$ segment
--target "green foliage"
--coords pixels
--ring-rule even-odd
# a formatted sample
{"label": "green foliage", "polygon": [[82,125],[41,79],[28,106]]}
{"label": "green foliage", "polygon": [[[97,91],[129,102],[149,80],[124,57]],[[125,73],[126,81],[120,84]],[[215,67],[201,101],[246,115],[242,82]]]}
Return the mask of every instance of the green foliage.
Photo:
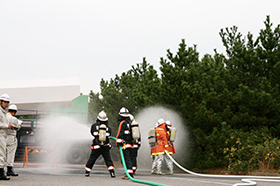
{"label": "green foliage", "polygon": [[125,73],[125,72],[120,76],[116,75],[116,77],[109,82],[102,79],[100,85],[102,98],[97,101],[93,99],[99,97],[99,94],[94,96],[94,93],[91,100],[90,110],[104,110],[107,114],[109,119],[109,123],[112,129],[112,134],[116,134],[118,126],[117,119],[118,113],[121,107],[125,107],[129,109],[130,113],[135,114],[145,106],[153,105],[159,103],[159,93],[161,84],[156,71],[152,65],[148,64],[144,58],[142,63],[132,67],[132,69]]}
{"label": "green foliage", "polygon": [[227,161],[228,166],[228,170],[235,172],[243,171],[244,172],[248,172],[256,170],[265,171],[269,169],[280,169],[279,157],[280,159],[280,150],[279,148],[280,140],[276,138],[272,138],[270,133],[267,127],[264,127],[257,130],[252,130],[249,132],[245,132],[242,130],[231,129],[226,132],[230,135],[225,141],[226,146],[224,149],[225,158]]}
{"label": "green foliage", "polygon": [[246,171],[269,168],[279,168],[279,148],[275,145],[279,143],[280,131],[280,77],[280,26],[273,27],[268,15],[263,26],[256,40],[250,32],[245,36],[238,32],[238,27],[226,28],[221,30],[220,34],[222,42],[226,50],[226,56],[216,52],[213,56],[206,54],[200,59],[196,46],[188,47],[183,39],[179,46],[178,51],[174,54],[167,49],[167,58],[160,58],[160,65],[161,77],[159,78],[156,70],[143,58],[143,62],[132,67],[132,69],[108,81],[102,79],[100,84],[102,99],[99,99],[100,95],[91,93],[90,98],[90,111],[93,119],[95,114],[101,110],[105,110],[109,117],[110,124],[115,132],[117,128],[116,120],[119,109],[123,106],[127,107],[134,115],[145,107],[155,105],[163,105],[178,111],[183,118],[194,139],[191,143],[193,151],[192,161],[194,167],[199,168],[227,167],[231,171],[241,170]]}

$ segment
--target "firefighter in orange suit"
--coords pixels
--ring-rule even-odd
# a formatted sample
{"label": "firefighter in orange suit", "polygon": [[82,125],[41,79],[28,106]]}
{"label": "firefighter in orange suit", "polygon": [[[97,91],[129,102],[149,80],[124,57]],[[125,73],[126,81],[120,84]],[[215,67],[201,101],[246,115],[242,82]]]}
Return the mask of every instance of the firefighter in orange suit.
{"label": "firefighter in orange suit", "polygon": [[[168,120],[167,119],[166,123],[169,130],[167,133],[167,136],[169,148],[169,154],[171,155],[176,153],[175,150],[174,144],[170,141],[171,134],[171,130],[172,126],[170,121]],[[167,167],[169,170],[169,174],[171,174],[172,176],[173,172],[173,162],[171,161],[169,157],[165,157],[165,161],[167,165]]]}
{"label": "firefighter in orange suit", "polygon": [[[157,170],[156,158],[157,154],[156,156],[156,145],[152,144],[150,144],[151,150],[151,155],[152,167],[151,174],[157,174],[156,168]],[[154,128],[155,130],[158,125],[156,122],[156,126]]]}
{"label": "firefighter in orange suit", "polygon": [[[127,170],[131,177],[133,177],[133,173],[132,164],[131,158],[133,154],[133,139],[132,135],[131,122],[129,112],[127,108],[123,107],[122,107],[119,112],[118,119],[119,125],[118,132],[116,138],[116,143],[119,150],[119,147],[123,147],[122,148],[127,169]],[[122,176],[122,179],[128,179],[127,175],[123,175],[125,176]]]}
{"label": "firefighter in orange suit", "polygon": [[156,163],[157,169],[156,174],[163,175],[162,170],[162,166],[164,159],[165,156],[168,156],[165,154],[165,150],[169,150],[168,140],[167,138],[168,134],[167,133],[169,130],[165,122],[162,118],[160,118],[157,123],[158,125],[156,128],[156,136],[157,142],[155,152],[154,154],[156,155]]}
{"label": "firefighter in orange suit", "polygon": [[100,155],[102,155],[105,161],[105,163],[109,172],[111,177],[116,178],[114,169],[115,169],[113,162],[110,155],[111,144],[109,142],[109,138],[111,134],[111,129],[108,125],[108,119],[106,114],[103,110],[98,114],[97,118],[96,123],[92,124],[91,129],[91,133],[94,138],[93,141],[91,148],[92,151],[88,160],[85,167],[85,176],[87,177],[89,176],[93,166]]}

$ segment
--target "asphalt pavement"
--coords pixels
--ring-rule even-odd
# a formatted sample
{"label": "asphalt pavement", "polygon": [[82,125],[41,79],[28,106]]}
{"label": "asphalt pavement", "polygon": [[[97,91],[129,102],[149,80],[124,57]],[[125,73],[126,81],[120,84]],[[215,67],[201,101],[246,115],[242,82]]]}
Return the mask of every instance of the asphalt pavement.
{"label": "asphalt pavement", "polygon": [[[15,186],[77,186],[100,185],[104,186],[111,185],[119,185],[123,186],[134,185],[149,185],[145,184],[121,179],[121,177],[124,173],[124,169],[120,166],[117,166],[116,171],[116,178],[111,178],[107,169],[105,165],[95,165],[91,173],[90,177],[84,177],[84,165],[59,164],[58,167],[53,167],[49,165],[39,166],[33,166],[30,164],[29,168],[23,167],[23,163],[15,163],[15,172],[20,174],[18,177],[9,177],[12,179],[8,181],[0,181],[0,186],[4,185]],[[189,185],[192,186],[220,186],[225,185],[229,186],[237,183],[241,183],[241,178],[210,178],[197,176],[188,174],[180,171],[176,172],[172,175],[151,175],[150,170],[138,169],[134,179],[138,180],[173,186]],[[279,186],[280,182],[275,182],[257,181],[257,186]]]}

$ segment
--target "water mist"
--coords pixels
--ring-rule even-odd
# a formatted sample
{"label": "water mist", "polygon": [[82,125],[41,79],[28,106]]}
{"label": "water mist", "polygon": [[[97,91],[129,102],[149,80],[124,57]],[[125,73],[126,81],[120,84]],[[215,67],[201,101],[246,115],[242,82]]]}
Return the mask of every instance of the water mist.
{"label": "water mist", "polygon": [[141,137],[142,143],[138,153],[138,165],[139,169],[151,169],[151,158],[150,149],[148,141],[148,131],[155,126],[158,119],[162,118],[166,121],[167,120],[171,121],[172,126],[177,129],[176,135],[176,139],[174,143],[176,154],[172,155],[173,158],[180,163],[182,163],[188,159],[188,148],[189,146],[188,133],[182,122],[182,120],[178,113],[166,108],[162,107],[150,107],[145,109],[134,118],[139,124],[140,129],[141,133]]}
{"label": "water mist", "polygon": [[[55,147],[57,152],[57,157],[58,163],[68,163],[67,159],[69,156],[71,151],[75,149],[83,149],[84,153],[87,151],[89,152],[84,155],[85,160],[88,157],[92,140],[92,137],[90,133],[90,125],[77,122],[73,118],[65,117],[58,117],[54,118],[49,118],[42,122],[42,125],[38,132],[40,137],[40,146],[48,146]],[[44,156],[44,161],[52,161],[52,155]],[[85,161],[81,163],[86,163]]]}

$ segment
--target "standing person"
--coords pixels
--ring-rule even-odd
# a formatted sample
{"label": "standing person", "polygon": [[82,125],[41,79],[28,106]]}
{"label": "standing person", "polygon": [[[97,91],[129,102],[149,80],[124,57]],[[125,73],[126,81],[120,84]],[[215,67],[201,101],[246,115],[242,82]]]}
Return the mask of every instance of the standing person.
{"label": "standing person", "polygon": [[[119,112],[118,119],[119,125],[118,132],[116,138],[116,143],[119,150],[119,147],[122,147],[123,152],[126,166],[127,168],[127,172],[131,175],[129,176],[133,177],[133,173],[132,164],[131,158],[133,153],[133,140],[131,126],[131,121],[129,116],[129,112],[127,108],[123,107],[122,107]],[[127,175],[125,174],[126,175],[122,176],[122,179],[128,179]]]}
{"label": "standing person", "polygon": [[165,154],[165,150],[167,150],[168,152],[169,149],[167,137],[167,133],[169,130],[165,122],[161,117],[158,121],[158,124],[156,128],[156,135],[157,143],[155,151],[156,159],[156,169],[157,169],[156,173],[160,175],[164,175],[162,172],[162,167],[164,159],[164,156],[168,156]]}
{"label": "standing person", "polygon": [[[170,155],[177,153],[175,152],[175,148],[173,142],[171,140],[171,135],[174,135],[171,133],[172,127],[171,123],[168,119],[166,122],[166,124],[169,130],[167,133],[167,136],[169,149],[168,151]],[[173,163],[171,159],[167,156],[164,157],[168,170],[169,168],[169,174],[171,174],[172,176],[173,172]]]}
{"label": "standing person", "polygon": [[[152,167],[151,174],[157,174],[157,169],[156,171],[157,167],[157,165],[156,158],[157,157],[156,153],[157,155],[156,150],[156,144],[150,144],[151,150],[151,155]],[[157,122],[154,128],[156,131],[156,127],[158,126]],[[156,138],[156,135],[155,137],[151,136],[154,138]]]}
{"label": "standing person", "polygon": [[15,116],[15,115],[17,111],[17,106],[13,104],[9,106],[7,116],[7,121],[14,127],[10,129],[9,129],[7,134],[7,138],[6,145],[7,145],[6,150],[7,148],[6,155],[7,159],[6,160],[7,172],[7,176],[18,176],[18,174],[13,171],[13,167],[14,163],[15,155],[17,147],[17,139],[16,134],[19,129],[21,126],[22,121],[19,121]]}
{"label": "standing person", "polygon": [[91,129],[91,133],[94,137],[91,149],[92,150],[89,158],[86,164],[85,169],[85,176],[87,177],[89,176],[93,166],[100,155],[102,155],[105,161],[105,163],[112,178],[116,178],[115,173],[114,169],[115,169],[113,162],[110,155],[110,150],[111,146],[109,142],[109,138],[111,135],[111,129],[108,125],[108,119],[106,114],[103,110],[98,114],[97,118],[96,123],[92,124]]}
{"label": "standing person", "polygon": [[8,129],[12,128],[12,125],[7,123],[6,113],[5,109],[9,106],[10,100],[10,99],[9,95],[5,94],[2,94],[0,97],[0,102],[1,106],[0,110],[0,180],[10,180],[10,178],[6,177],[4,173],[4,169],[6,160],[6,147],[7,133]]}
{"label": "standing person", "polygon": [[132,164],[133,174],[135,174],[138,167],[137,168],[137,163],[138,149],[140,148],[141,144],[141,135],[139,125],[137,121],[135,121],[134,116],[130,114],[131,125],[132,131],[133,143],[133,147],[131,156],[131,160]]}

